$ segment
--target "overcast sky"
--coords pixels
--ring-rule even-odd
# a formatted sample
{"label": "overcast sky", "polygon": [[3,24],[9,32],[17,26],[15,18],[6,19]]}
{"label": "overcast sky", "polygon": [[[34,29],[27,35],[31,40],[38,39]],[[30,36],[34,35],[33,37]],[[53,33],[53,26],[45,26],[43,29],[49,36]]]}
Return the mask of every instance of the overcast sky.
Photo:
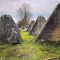
{"label": "overcast sky", "polygon": [[58,3],[60,3],[60,0],[0,0],[0,16],[3,14],[8,14],[12,16],[15,22],[19,21],[17,19],[17,13],[16,12],[19,7],[21,7],[22,4],[25,3],[30,5],[31,6],[31,10],[33,14],[33,20],[36,20],[38,16],[42,15],[43,16],[47,19],[50,15]]}

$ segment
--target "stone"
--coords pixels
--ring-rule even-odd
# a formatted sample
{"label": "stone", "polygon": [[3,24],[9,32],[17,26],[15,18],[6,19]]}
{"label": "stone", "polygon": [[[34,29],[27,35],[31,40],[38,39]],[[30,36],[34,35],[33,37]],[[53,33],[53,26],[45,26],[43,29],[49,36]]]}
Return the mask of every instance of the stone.
{"label": "stone", "polygon": [[27,31],[31,31],[31,30],[35,23],[35,21],[31,21],[31,23],[30,23],[28,28]]}
{"label": "stone", "polygon": [[10,15],[2,15],[0,18],[0,42],[5,42],[13,44],[16,44],[20,42],[18,41],[22,41],[22,38],[21,38],[19,30],[17,26]]}
{"label": "stone", "polygon": [[43,27],[42,27],[40,32],[39,33],[35,38],[34,41],[41,40],[41,39],[46,40],[56,41],[60,41],[60,3],[59,3],[50,16]]}
{"label": "stone", "polygon": [[36,21],[34,25],[29,34],[38,34],[41,28],[44,24],[46,21],[44,17],[43,16],[39,16]]}

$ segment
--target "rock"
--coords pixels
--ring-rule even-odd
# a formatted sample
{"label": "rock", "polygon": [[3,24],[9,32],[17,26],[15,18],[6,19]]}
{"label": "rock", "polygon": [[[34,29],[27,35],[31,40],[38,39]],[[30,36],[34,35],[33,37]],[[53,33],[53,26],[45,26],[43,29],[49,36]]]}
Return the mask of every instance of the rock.
{"label": "rock", "polygon": [[35,23],[35,21],[31,21],[31,23],[30,23],[28,28],[27,31],[31,31],[31,30],[33,27]]}
{"label": "rock", "polygon": [[39,33],[35,38],[34,41],[41,40],[41,39],[46,40],[56,41],[60,41],[60,3],[59,3],[54,10],[44,25],[41,29]]}
{"label": "rock", "polygon": [[18,41],[22,41],[20,34],[20,33],[17,26],[10,15],[2,15],[0,18],[0,42],[5,42],[13,44],[18,43],[20,42]]}
{"label": "rock", "polygon": [[43,16],[39,16],[36,21],[34,25],[29,34],[38,34],[41,28],[44,24],[46,21],[44,17]]}

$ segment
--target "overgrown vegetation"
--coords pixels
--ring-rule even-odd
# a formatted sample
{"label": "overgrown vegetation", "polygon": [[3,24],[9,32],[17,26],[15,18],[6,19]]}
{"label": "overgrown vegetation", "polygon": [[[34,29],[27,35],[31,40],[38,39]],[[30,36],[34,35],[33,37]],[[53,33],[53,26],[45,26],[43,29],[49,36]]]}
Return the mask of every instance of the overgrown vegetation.
{"label": "overgrown vegetation", "polygon": [[[36,43],[33,42],[33,40],[35,36],[36,35],[29,35],[29,32],[26,32],[22,30],[20,31],[21,35],[21,36],[23,40],[23,41],[19,43],[21,44],[15,45],[5,44],[1,44],[0,47],[0,59],[7,60],[43,60],[44,58],[55,57],[60,57],[60,43],[48,41],[44,42],[39,41]],[[59,60],[58,58],[57,60]]]}
{"label": "overgrown vegetation", "polygon": [[17,12],[20,22],[19,20],[17,25],[19,26],[17,27],[21,27],[29,24],[29,22],[32,17],[32,13],[30,9],[30,6],[28,4],[24,3],[23,3],[21,7],[19,7],[19,10],[18,8]]}

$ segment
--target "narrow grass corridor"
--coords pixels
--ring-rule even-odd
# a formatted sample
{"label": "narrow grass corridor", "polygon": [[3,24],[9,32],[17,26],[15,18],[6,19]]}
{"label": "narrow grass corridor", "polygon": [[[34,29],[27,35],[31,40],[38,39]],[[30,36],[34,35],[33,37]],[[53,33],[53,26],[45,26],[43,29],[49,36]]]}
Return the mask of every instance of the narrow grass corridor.
{"label": "narrow grass corridor", "polygon": [[[0,60],[43,60],[44,58],[51,57],[59,57],[60,55],[60,47],[56,47],[51,45],[47,46],[43,44],[44,45],[40,44],[39,45],[39,41],[38,44],[33,42],[33,40],[35,36],[36,35],[29,35],[29,32],[26,32],[22,30],[20,30],[20,33],[23,40],[24,41],[20,42],[21,43],[16,45],[4,44],[5,45],[1,44],[0,47]],[[56,60],[58,60],[57,58]]]}

